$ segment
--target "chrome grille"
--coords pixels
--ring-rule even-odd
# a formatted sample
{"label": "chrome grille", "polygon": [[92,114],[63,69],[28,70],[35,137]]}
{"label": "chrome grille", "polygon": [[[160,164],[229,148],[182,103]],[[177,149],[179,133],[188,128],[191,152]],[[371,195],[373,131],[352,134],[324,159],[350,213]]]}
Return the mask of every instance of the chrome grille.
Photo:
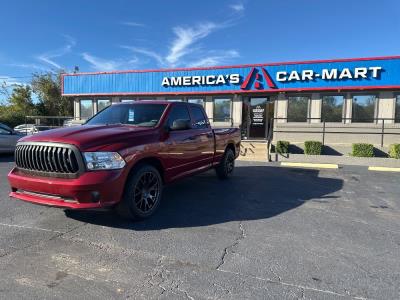
{"label": "chrome grille", "polygon": [[51,143],[20,143],[16,145],[15,156],[15,161],[18,168],[25,171],[45,173],[55,174],[55,176],[62,175],[77,175],[81,169],[82,163],[81,157],[79,151],[74,147],[70,145]]}

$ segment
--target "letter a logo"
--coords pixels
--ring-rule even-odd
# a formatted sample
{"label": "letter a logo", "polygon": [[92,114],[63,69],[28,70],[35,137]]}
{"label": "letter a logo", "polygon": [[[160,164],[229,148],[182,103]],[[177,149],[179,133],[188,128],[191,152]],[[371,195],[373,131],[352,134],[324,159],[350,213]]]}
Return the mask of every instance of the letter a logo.
{"label": "letter a logo", "polygon": [[250,90],[252,89],[261,90],[265,89],[264,86],[268,86],[271,90],[277,88],[275,84],[269,75],[265,68],[257,68],[253,67],[250,72],[245,79],[241,86],[241,89],[245,89]]}

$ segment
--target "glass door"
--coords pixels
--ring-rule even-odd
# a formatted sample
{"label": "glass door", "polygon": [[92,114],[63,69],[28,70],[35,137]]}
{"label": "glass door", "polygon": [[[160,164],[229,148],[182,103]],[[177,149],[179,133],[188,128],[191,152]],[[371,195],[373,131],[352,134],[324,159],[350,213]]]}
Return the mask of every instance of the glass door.
{"label": "glass door", "polygon": [[267,111],[267,107],[268,97],[261,97],[263,98],[257,97],[259,98],[250,98],[249,113],[249,138],[252,139],[252,138],[257,139],[262,139],[266,138],[267,125],[266,123]]}

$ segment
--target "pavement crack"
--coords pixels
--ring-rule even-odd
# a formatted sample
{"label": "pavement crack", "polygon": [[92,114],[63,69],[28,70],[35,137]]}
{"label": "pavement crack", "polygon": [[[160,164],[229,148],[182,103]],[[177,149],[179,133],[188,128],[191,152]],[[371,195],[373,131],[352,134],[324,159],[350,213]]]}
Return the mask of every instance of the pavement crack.
{"label": "pavement crack", "polygon": [[[85,223],[74,227],[69,230],[64,232],[56,231],[50,231],[56,234],[54,235],[49,238],[40,240],[34,243],[24,246],[26,247],[18,248],[14,248],[14,251],[10,251],[0,255],[0,259],[5,257],[24,250],[34,247],[61,237],[64,235],[69,233],[84,226],[88,224],[89,223]],[[27,227],[17,226],[19,227],[27,229],[35,229],[32,227]]]}
{"label": "pavement crack", "polygon": [[224,265],[226,257],[228,254],[232,253],[232,249],[237,246],[238,246],[241,241],[247,237],[246,235],[242,221],[240,221],[239,224],[240,235],[235,239],[233,243],[223,249],[223,251],[220,262],[219,263],[216,268],[216,270],[219,270],[222,265]]}
{"label": "pavement crack", "polygon": [[194,300],[195,298],[190,295],[187,291],[182,289],[183,288],[181,288],[178,286],[180,285],[176,286],[176,290],[184,294],[186,298],[190,300]]}
{"label": "pavement crack", "polygon": [[354,299],[359,300],[364,300],[368,299],[368,298],[360,296],[352,295],[349,293],[344,294],[337,292],[329,290],[325,290],[311,287],[298,284],[281,281],[274,280],[267,278],[252,275],[240,273],[241,272],[235,272],[221,269],[217,269],[217,272],[218,271],[243,277],[248,277],[253,279],[270,283],[279,284],[284,286],[297,288],[305,292],[306,290],[309,291],[317,292],[336,296],[341,297],[345,297]]}

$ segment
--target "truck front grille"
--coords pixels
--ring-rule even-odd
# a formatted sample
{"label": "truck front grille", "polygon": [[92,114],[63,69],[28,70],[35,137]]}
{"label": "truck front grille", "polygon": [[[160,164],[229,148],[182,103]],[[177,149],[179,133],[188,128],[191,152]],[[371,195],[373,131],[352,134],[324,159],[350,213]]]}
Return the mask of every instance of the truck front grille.
{"label": "truck front grille", "polygon": [[82,169],[82,160],[79,151],[72,145],[52,143],[31,143],[18,143],[15,152],[15,161],[18,168],[23,171],[27,171],[28,173],[58,177],[72,177],[77,176]]}

